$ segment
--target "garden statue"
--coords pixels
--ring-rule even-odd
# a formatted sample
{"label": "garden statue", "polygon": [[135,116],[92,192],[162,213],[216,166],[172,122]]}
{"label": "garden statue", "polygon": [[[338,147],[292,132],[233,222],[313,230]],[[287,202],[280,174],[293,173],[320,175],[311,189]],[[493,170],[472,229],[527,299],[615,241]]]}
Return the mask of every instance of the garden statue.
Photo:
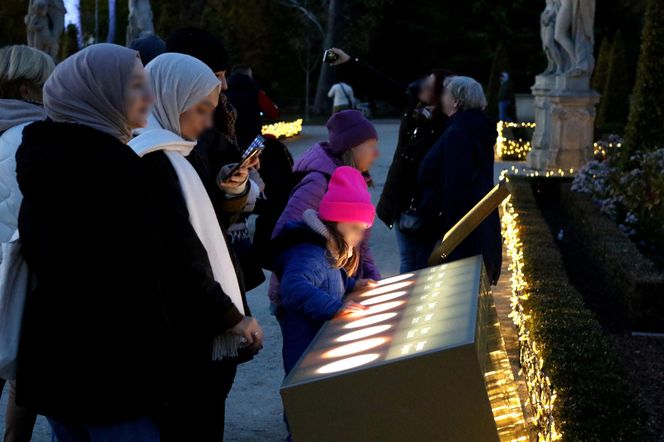
{"label": "garden statue", "polygon": [[595,0],[560,0],[560,7],[557,12],[555,22],[555,40],[562,48],[569,60],[569,65],[564,74],[573,77],[586,76],[590,77],[594,67],[594,33],[593,29],[595,12]]}
{"label": "garden statue", "polygon": [[598,93],[590,89],[590,79],[594,66],[593,48],[594,44],[593,28],[595,9],[595,0],[546,0],[546,6],[540,17],[542,45],[549,64],[543,73],[537,76],[532,91],[534,97],[536,126],[531,143],[532,148],[527,157],[529,167],[538,171],[557,170],[576,171],[593,158],[593,147],[595,107],[599,99]]}
{"label": "garden statue", "polygon": [[560,8],[560,0],[547,0],[545,10],[542,12],[540,20],[541,29],[540,33],[544,51],[548,61],[547,69],[540,75],[554,75],[561,74],[565,65],[564,59],[559,47],[555,40],[556,17]]}
{"label": "garden statue", "polygon": [[135,39],[154,34],[153,15],[149,0],[129,0],[129,16],[126,34],[126,45],[129,46]]}
{"label": "garden statue", "polygon": [[35,48],[43,51],[51,56],[54,60],[58,57],[60,37],[64,29],[64,25],[65,9],[63,0],[31,0],[29,4],[28,14],[25,16],[25,20],[28,45]]}

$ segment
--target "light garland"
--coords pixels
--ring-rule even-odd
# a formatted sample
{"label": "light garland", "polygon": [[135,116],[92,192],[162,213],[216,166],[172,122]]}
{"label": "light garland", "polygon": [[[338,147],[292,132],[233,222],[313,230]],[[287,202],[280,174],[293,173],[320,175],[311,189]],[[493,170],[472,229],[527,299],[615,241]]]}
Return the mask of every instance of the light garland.
{"label": "light garland", "polygon": [[504,170],[501,172],[500,179],[506,178],[509,175],[515,176],[536,177],[567,177],[574,176],[574,169],[572,168],[565,170],[561,169],[544,171],[540,171],[532,169],[526,168],[519,168],[511,165],[508,174],[508,170]]}
{"label": "light garland", "polygon": [[519,160],[525,160],[528,153],[532,148],[530,141],[524,140],[520,138],[517,140],[511,140],[506,138],[503,131],[508,128],[535,128],[536,124],[531,122],[519,122],[519,123],[503,121],[499,121],[497,125],[496,154],[500,158],[510,157]]}
{"label": "light garland", "polygon": [[524,311],[523,302],[529,298],[528,286],[524,273],[524,261],[522,245],[519,237],[518,216],[511,202],[511,195],[502,203],[502,215],[501,220],[502,232],[510,259],[511,283],[512,288],[510,317],[515,325],[519,340],[521,373],[526,381],[529,397],[528,403],[533,411],[533,419],[538,432],[538,441],[550,442],[562,439],[562,434],[557,430],[553,414],[556,393],[549,378],[543,370],[544,364],[539,345],[532,336],[528,327],[529,316]]}
{"label": "light garland", "polygon": [[600,142],[594,142],[593,145],[593,152],[595,159],[600,160],[606,160],[607,154],[610,149],[619,148],[622,146],[622,143]]}
{"label": "light garland", "polygon": [[277,138],[288,138],[299,134],[302,130],[303,119],[297,119],[290,122],[279,122],[262,126],[262,135],[271,135]]}

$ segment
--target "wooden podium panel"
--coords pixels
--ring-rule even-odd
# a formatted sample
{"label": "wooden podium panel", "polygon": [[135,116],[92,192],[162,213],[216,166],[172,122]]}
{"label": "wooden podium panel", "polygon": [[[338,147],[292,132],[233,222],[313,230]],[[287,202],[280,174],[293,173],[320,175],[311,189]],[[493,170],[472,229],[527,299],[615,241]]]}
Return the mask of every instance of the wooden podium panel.
{"label": "wooden podium panel", "polygon": [[353,316],[338,317],[326,323],[282,385],[281,394],[293,437],[297,442],[316,441],[497,441],[498,437],[485,382],[486,364],[488,359],[487,334],[489,330],[491,299],[481,257],[475,256],[417,272],[386,279],[375,289],[350,295],[350,299],[367,305],[368,310]]}

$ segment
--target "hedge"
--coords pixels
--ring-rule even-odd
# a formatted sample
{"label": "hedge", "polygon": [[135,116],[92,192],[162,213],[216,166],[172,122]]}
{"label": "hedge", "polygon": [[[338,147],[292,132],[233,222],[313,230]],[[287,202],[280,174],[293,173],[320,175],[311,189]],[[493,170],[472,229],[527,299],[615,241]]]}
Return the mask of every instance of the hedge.
{"label": "hedge", "polygon": [[599,210],[588,195],[571,191],[570,186],[562,188],[560,207],[567,221],[574,231],[575,241],[579,242],[585,256],[592,261],[592,267],[596,272],[597,283],[611,287],[611,291],[620,294],[620,304],[626,307],[627,321],[631,329],[642,331],[664,331],[664,272],[657,269],[653,263],[642,254],[632,240],[623,234],[614,222]]}
{"label": "hedge", "polygon": [[539,208],[529,180],[510,177],[512,204],[518,215],[519,237],[521,241],[524,261],[523,272],[528,285],[529,298],[521,301],[525,314],[529,316],[525,325],[539,346],[544,365],[542,369],[550,379],[557,396],[553,409],[554,419],[563,436],[563,440],[576,441],[609,441],[618,440],[641,441],[653,439],[645,430],[646,415],[639,407],[624,377],[623,370],[613,350],[594,315],[584,307],[583,296],[569,283],[561,253]]}

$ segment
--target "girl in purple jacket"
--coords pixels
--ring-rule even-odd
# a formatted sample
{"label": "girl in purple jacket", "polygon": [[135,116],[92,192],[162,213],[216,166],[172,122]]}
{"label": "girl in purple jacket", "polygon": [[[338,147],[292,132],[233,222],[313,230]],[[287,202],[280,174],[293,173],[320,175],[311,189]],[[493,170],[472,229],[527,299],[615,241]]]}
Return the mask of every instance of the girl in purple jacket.
{"label": "girl in purple jacket", "polygon": [[[374,162],[378,157],[378,136],[373,124],[358,111],[346,110],[334,114],[327,122],[329,141],[316,144],[309,148],[295,164],[294,172],[304,177],[294,189],[286,207],[276,225],[273,234],[273,239],[279,235],[286,224],[293,221],[300,221],[305,211],[309,209],[317,210],[323,196],[327,189],[329,179],[337,168],[343,166],[350,166],[360,171],[366,176]],[[380,273],[372,258],[368,245],[370,230],[367,230],[359,247],[360,259],[357,277],[380,280]],[[275,307],[281,304],[279,293],[279,281],[273,273],[270,283],[269,294],[271,301]]]}

